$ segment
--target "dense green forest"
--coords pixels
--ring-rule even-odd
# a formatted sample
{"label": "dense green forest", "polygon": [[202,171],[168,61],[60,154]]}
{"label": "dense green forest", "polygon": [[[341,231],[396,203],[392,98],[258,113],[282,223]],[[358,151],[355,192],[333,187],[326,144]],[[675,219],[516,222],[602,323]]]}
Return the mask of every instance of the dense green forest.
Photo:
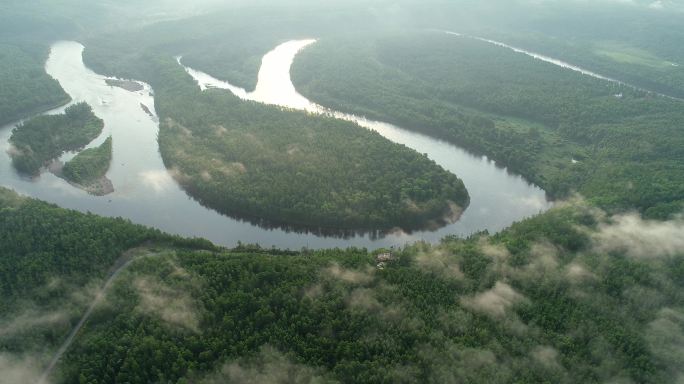
{"label": "dense green forest", "polygon": [[62,209],[53,205],[20,196],[13,192],[0,187],[0,294],[0,370],[3,382],[14,383],[35,382],[49,357],[66,337],[94,296],[98,285],[126,250],[141,246],[163,248],[170,247],[215,249],[208,242],[200,240],[186,240],[161,234],[158,230],[141,227],[121,219],[109,219]]}
{"label": "dense green forest", "polygon": [[581,75],[509,50],[472,39],[447,35],[435,32],[340,38],[322,41],[301,53],[293,68],[293,79],[302,93],[327,106],[388,121],[454,142],[476,152],[483,153],[541,185],[549,193],[560,198],[574,191],[579,192],[606,209],[638,209],[652,217],[664,217],[681,212],[684,193],[684,155],[682,102],[673,100]]}
{"label": "dense green forest", "polygon": [[[599,1],[592,4],[586,4],[579,7],[567,4],[560,6],[556,4],[524,8],[517,4],[505,4],[509,13],[508,22],[486,29],[469,29],[469,33],[479,34],[551,56],[617,79],[651,90],[682,98],[684,94],[684,51],[681,42],[684,37],[681,8],[675,13],[670,9],[679,6],[674,2],[661,3],[663,9],[652,8],[646,5],[617,7]],[[444,24],[451,28],[460,29],[458,24]]]}
{"label": "dense green forest", "polygon": [[64,176],[70,181],[80,184],[88,184],[100,178],[104,177],[110,165],[112,156],[112,138],[108,137],[103,144],[95,148],[87,149],[79,153],[71,160],[64,165],[63,172]]}
{"label": "dense green forest", "polygon": [[[611,14],[544,10],[546,2],[520,0],[481,2],[384,1],[367,5],[354,16],[353,7],[315,8],[309,3],[258,6],[154,24],[134,15],[155,15],[154,1],[126,13],[112,11],[134,1],[85,4],[76,0],[0,3],[0,52],[15,52],[0,63],[16,63],[0,72],[14,86],[0,91],[19,94],[13,78],[41,66],[53,38],[85,37],[86,61],[96,72],[150,82],[160,118],[160,147],[166,164],[189,193],[218,208],[228,194],[254,215],[325,224],[325,220],[417,222],[444,213],[446,199],[468,200],[461,182],[421,156],[350,124],[242,101],[220,90],[201,91],[172,59],[184,54],[184,63],[252,89],[261,55],[290,38],[319,37],[319,42],[302,52],[293,69],[298,89],[316,101],[452,141],[525,176],[560,198],[578,190],[587,200],[576,199],[495,234],[480,233],[465,239],[449,236],[436,245],[417,243],[387,250],[345,249],[284,251],[245,244],[228,251],[202,240],[173,237],[129,222],[70,211],[0,189],[0,383],[34,382],[117,265],[133,260],[114,281],[50,378],[52,383],[328,383],[680,383],[684,378],[684,223],[680,215],[684,193],[684,116],[681,102],[581,76],[478,41],[433,33],[378,33],[368,26],[408,28],[410,19],[422,28],[463,27],[465,32],[503,40],[587,66],[593,70],[666,93],[680,92],[681,35],[680,14],[644,12],[638,0]],[[16,147],[58,156],[57,149],[78,140],[53,130],[80,127],[95,135],[96,120],[83,104],[70,111],[80,124],[66,125],[67,115],[32,119],[15,132]],[[20,117],[50,107],[42,101],[65,96],[51,79],[36,72],[26,84],[40,90],[10,101],[6,110]],[[35,155],[22,161],[30,170],[50,159]],[[117,24],[140,31],[98,35]],[[391,252],[391,259],[380,264],[379,253]],[[360,31],[355,35],[337,36],[342,29]],[[352,201],[356,212],[341,209]],[[96,8],[108,16],[93,17]]]}
{"label": "dense green forest", "polygon": [[104,122],[94,115],[90,106],[85,103],[80,103],[71,106],[66,109],[64,114],[56,115],[46,115],[35,117],[21,124],[14,129],[10,141],[13,147],[11,154],[13,164],[17,170],[32,175],[37,175],[42,167],[49,161],[57,158],[64,152],[80,149],[96,138],[101,132],[104,126]]}
{"label": "dense green forest", "polygon": [[67,103],[70,99],[55,80],[48,76],[43,68],[46,55],[31,54],[19,47],[0,42],[0,85],[0,126]]}
{"label": "dense green forest", "polygon": [[103,195],[112,192],[111,181],[105,178],[112,160],[112,139],[110,135],[104,143],[97,147],[87,149],[79,153],[71,160],[66,163],[62,169],[62,176],[67,180],[80,186],[92,194],[99,195]]}
{"label": "dense green forest", "polygon": [[159,115],[173,111],[174,118],[169,117],[161,124],[160,148],[167,167],[175,171],[175,177],[190,194],[223,212],[264,218],[278,222],[334,228],[418,228],[451,214],[450,203],[457,204],[459,210],[468,205],[468,195],[461,181],[423,156],[352,124],[331,118],[315,117],[302,112],[287,111],[242,101],[224,91],[212,91],[208,94],[172,100],[171,108],[158,102]]}
{"label": "dense green forest", "polygon": [[221,211],[265,218],[286,223],[341,228],[389,228],[396,226],[411,228],[425,226],[430,220],[438,220],[450,213],[450,201],[462,208],[467,206],[468,196],[462,182],[426,158],[351,123],[242,101],[224,91],[212,91],[206,94],[191,93],[192,98],[185,96],[167,101],[161,94],[157,105],[160,116],[170,116],[161,124],[160,149],[168,167],[177,171],[176,179],[191,193]]}
{"label": "dense green forest", "polygon": [[[64,105],[70,101],[70,97],[61,88],[58,82],[45,73],[44,65],[49,53],[50,44],[60,39],[69,39],[80,35],[87,28],[92,31],[101,28],[105,29],[111,24],[100,17],[96,20],[92,15],[95,10],[102,10],[102,5],[95,2],[84,3],[76,0],[65,0],[57,2],[46,0],[35,0],[28,2],[9,0],[0,4],[0,85],[0,126]],[[115,19],[118,15],[110,9],[100,15],[110,15]]]}
{"label": "dense green forest", "polygon": [[[682,227],[681,221],[650,222],[633,215],[608,218],[581,202],[559,207],[541,216],[522,222],[495,236],[483,234],[466,239],[448,238],[438,245],[417,244],[392,251],[393,259],[379,269],[376,254],[361,249],[283,252],[245,245],[227,252],[200,241],[185,241],[125,222],[72,212],[2,190],[0,201],[0,253],[3,295],[0,340],[5,361],[16,353],[14,371],[33,354],[45,354],[59,344],[101,280],[124,251],[143,245],[145,249],[115,282],[57,368],[54,382],[129,383],[166,382],[258,382],[275,376],[282,382],[448,382],[461,379],[474,383],[507,382],[601,383],[619,380],[647,383],[672,383],[682,376],[684,255],[676,240],[657,235]],[[635,238],[633,226],[650,229]],[[16,323],[27,316],[44,321]]]}

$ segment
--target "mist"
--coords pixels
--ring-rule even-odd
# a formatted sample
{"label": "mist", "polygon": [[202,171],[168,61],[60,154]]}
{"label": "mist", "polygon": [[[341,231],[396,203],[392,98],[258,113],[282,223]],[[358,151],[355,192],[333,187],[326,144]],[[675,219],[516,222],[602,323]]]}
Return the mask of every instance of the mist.
{"label": "mist", "polygon": [[[35,382],[46,367],[51,382],[308,383],[364,382],[493,383],[523,382],[684,383],[684,168],[682,161],[684,114],[684,3],[673,0],[167,0],[26,1],[7,0],[0,9],[0,384]],[[106,178],[112,190],[89,188]]]}

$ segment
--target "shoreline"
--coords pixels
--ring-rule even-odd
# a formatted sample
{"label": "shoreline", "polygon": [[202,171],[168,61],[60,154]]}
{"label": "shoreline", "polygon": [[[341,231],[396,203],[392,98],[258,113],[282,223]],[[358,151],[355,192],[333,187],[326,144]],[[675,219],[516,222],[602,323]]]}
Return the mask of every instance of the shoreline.
{"label": "shoreline", "polygon": [[52,161],[47,167],[48,171],[59,178],[64,180],[72,186],[86,192],[91,195],[101,197],[112,193],[115,191],[112,181],[105,176],[103,176],[87,184],[81,184],[73,182],[64,176],[62,171],[64,166],[62,162],[57,159]]}

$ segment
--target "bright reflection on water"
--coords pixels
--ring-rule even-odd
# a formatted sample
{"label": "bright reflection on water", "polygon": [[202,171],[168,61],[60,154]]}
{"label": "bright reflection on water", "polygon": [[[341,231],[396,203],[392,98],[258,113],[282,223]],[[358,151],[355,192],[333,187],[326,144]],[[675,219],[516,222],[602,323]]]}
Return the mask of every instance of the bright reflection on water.
{"label": "bright reflection on water", "polygon": [[[33,181],[15,173],[8,155],[8,141],[13,125],[0,128],[0,183],[19,192],[69,208],[110,216],[119,216],[175,234],[203,237],[221,245],[234,246],[238,241],[294,249],[302,247],[318,248],[356,246],[372,248],[400,245],[421,239],[434,242],[449,234],[467,235],[480,230],[498,231],[516,221],[550,208],[543,191],[481,157],[473,156],[455,146],[384,123],[370,121],[349,115],[334,113],[339,118],[356,121],[363,126],[377,131],[389,139],[428,154],[431,159],[463,179],[471,196],[471,204],[460,221],[433,232],[395,233],[380,237],[375,234],[348,234],[347,238],[321,236],[311,233],[298,233],[253,224],[219,214],[202,206],[181,190],[163,165],[157,145],[158,121],[156,117],[147,115],[140,104],[147,106],[154,114],[154,101],[148,84],[141,92],[130,92],[106,85],[104,77],[89,70],[82,62],[83,46],[75,42],[59,42],[54,44],[46,66],[47,73],[56,78],[75,102],[84,101],[91,105],[95,113],[105,121],[105,131],[90,146],[99,145],[109,134],[113,136],[113,163],[108,175],[117,191],[104,197],[93,197],[46,172]],[[309,101],[297,93],[290,80],[289,69],[297,53],[315,40],[286,42],[264,57],[256,90],[250,93],[192,69],[187,70],[203,88],[207,86],[226,88],[242,98],[320,113],[333,113]],[[61,113],[63,108],[50,112]]]}

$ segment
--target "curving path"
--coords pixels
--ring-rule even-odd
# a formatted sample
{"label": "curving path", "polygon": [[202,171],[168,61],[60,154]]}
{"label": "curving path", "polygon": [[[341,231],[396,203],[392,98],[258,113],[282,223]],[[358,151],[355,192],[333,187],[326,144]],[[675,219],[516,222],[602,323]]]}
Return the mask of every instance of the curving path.
{"label": "curving path", "polygon": [[92,314],[94,310],[104,297],[105,293],[120,273],[136,260],[133,257],[133,250],[125,253],[115,264],[112,271],[100,290],[97,293],[95,297],[77,324],[72,330],[55,354],[41,376],[37,383],[40,384],[46,384],[48,379],[59,361],[72,344],[75,338]]}

